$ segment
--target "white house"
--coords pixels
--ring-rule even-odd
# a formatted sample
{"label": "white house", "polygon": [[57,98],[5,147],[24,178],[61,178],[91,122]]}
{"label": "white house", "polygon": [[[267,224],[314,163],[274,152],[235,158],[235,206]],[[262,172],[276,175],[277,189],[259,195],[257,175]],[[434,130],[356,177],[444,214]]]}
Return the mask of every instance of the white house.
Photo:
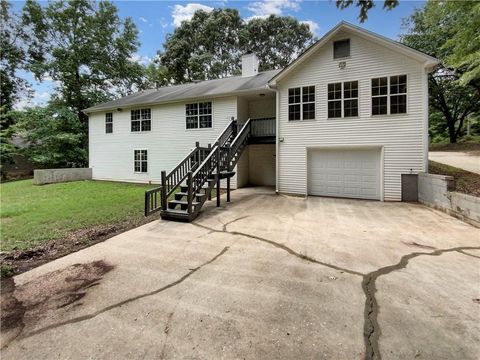
{"label": "white house", "polygon": [[171,171],[199,141],[201,146],[212,145],[233,118],[244,124],[248,119],[267,119],[251,125],[271,127],[274,136],[263,141],[250,141],[240,155],[232,182],[233,187],[252,185],[272,185],[280,193],[342,197],[397,201],[402,200],[402,175],[427,171],[428,157],[428,98],[427,75],[437,63],[437,59],[379,35],[342,21],[283,70],[258,73],[258,61],[253,53],[242,58],[242,76],[233,77],[144,91],[84,110],[89,116],[89,160],[94,179],[160,183],[162,170]]}

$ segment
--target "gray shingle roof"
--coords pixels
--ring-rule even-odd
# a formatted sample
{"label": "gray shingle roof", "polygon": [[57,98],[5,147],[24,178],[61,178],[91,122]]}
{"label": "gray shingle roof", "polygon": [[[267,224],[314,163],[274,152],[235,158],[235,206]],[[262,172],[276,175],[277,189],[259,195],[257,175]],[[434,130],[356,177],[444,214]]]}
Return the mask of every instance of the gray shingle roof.
{"label": "gray shingle roof", "polygon": [[238,76],[219,79],[202,81],[197,83],[191,83],[146,90],[115,100],[94,106],[83,110],[86,113],[108,110],[125,107],[129,107],[141,105],[149,105],[165,103],[196,98],[213,97],[224,95],[231,95],[261,90],[266,88],[267,82],[281,70],[272,70],[263,72],[251,77],[244,77]]}

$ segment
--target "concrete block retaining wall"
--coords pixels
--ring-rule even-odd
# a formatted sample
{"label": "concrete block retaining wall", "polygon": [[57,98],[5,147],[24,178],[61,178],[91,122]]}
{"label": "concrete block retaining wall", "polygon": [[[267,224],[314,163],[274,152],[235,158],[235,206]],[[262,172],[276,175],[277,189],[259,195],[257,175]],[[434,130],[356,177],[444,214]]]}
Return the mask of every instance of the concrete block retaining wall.
{"label": "concrete block retaining wall", "polygon": [[34,170],[34,178],[33,183],[36,185],[67,182],[71,181],[86,180],[92,179],[92,168],[66,168],[64,169],[46,169]]}
{"label": "concrete block retaining wall", "polygon": [[418,177],[418,190],[419,194],[418,198],[419,202],[434,208],[445,212],[477,227],[480,227],[480,198],[478,197],[451,191],[454,189],[454,177],[441,175],[421,173]]}

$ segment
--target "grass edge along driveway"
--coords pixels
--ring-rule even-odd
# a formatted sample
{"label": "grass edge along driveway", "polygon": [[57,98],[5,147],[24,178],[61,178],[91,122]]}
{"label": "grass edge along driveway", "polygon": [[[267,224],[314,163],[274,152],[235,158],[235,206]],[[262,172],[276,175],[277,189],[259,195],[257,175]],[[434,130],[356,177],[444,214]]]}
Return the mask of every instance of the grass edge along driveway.
{"label": "grass edge along driveway", "polygon": [[1,202],[0,212],[1,226],[1,251],[24,250],[41,245],[49,241],[64,237],[72,231],[91,228],[103,225],[113,225],[127,222],[133,225],[144,222],[144,192],[159,185],[137,184],[88,180],[38,186],[32,184],[32,180],[23,180],[0,184]]}

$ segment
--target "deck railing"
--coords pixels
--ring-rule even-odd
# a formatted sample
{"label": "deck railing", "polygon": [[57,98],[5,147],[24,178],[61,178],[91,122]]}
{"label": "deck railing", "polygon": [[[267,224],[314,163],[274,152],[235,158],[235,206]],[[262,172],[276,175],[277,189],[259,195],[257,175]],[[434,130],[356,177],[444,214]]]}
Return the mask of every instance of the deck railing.
{"label": "deck railing", "polygon": [[268,137],[276,135],[276,117],[271,117],[269,118],[263,118],[251,119],[251,137]]}

